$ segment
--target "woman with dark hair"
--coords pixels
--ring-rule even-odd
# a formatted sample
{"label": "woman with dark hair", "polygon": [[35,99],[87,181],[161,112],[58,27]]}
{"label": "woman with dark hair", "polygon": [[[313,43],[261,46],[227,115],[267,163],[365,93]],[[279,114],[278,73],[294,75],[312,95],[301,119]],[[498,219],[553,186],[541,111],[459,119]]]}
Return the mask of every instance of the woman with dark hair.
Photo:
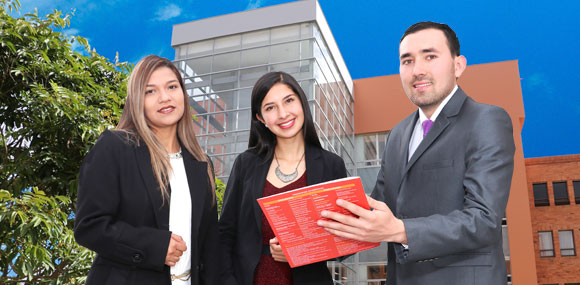
{"label": "woman with dark hair", "polygon": [[270,72],[259,78],[253,89],[251,98],[252,120],[248,150],[237,157],[231,172],[225,193],[222,212],[219,224],[222,265],[222,284],[334,284],[325,261],[294,268],[290,268],[280,246],[258,204],[256,199],[298,188],[331,180],[346,177],[346,169],[343,160],[335,154],[323,150],[316,132],[306,96],[297,81],[291,76],[283,72]]}
{"label": "woman with dark hair", "polygon": [[218,237],[214,174],[209,160],[197,142],[189,109],[189,102],[182,77],[176,67],[167,59],[152,55],[144,58],[133,69],[128,84],[126,101],[117,130],[103,132],[84,160],[80,170],[76,219],[74,231],[76,242],[98,253],[87,278],[87,284],[217,284],[219,262],[215,255],[218,250]]}

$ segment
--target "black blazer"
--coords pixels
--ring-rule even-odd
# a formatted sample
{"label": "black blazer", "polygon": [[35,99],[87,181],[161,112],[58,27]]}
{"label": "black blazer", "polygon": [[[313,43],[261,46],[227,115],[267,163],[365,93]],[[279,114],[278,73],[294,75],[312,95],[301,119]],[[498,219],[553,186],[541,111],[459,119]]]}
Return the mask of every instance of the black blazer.
{"label": "black blazer", "polygon": [[[169,201],[163,199],[152,170],[148,147],[141,141],[140,146],[128,141],[124,132],[118,131],[105,131],[85,158],[80,171],[76,218],[74,231],[76,242],[98,253],[87,278],[87,284],[170,284],[170,268],[164,264],[171,233],[169,229]],[[218,246],[217,213],[216,207],[212,200],[207,172],[207,163],[196,161],[188,151],[182,151],[183,158],[192,199],[191,276],[192,284],[217,284],[216,280],[219,264],[215,255]]]}
{"label": "black blazer", "polygon": [[[247,150],[238,156],[235,161],[228,182],[224,197],[223,207],[219,223],[220,241],[220,250],[222,265],[221,284],[253,284],[255,270],[262,253],[262,212],[256,199],[262,197],[266,177],[272,161]],[[311,185],[335,179],[346,177],[346,169],[343,160],[335,154],[316,147],[306,146],[305,153],[306,164],[307,184]],[[294,268],[292,270],[294,284],[333,284],[332,278],[325,261]]]}

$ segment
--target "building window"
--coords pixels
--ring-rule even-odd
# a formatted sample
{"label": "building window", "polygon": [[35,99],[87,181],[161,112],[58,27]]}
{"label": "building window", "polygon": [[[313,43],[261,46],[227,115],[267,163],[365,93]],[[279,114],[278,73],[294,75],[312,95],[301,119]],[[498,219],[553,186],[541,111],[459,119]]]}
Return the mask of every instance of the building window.
{"label": "building window", "polygon": [[541,206],[549,206],[548,192],[547,189],[547,183],[534,183],[533,185],[534,201],[536,207]]}
{"label": "building window", "polygon": [[574,193],[575,199],[575,203],[579,205],[580,205],[580,181],[573,181]]}
{"label": "building window", "polygon": [[539,242],[540,256],[543,257],[554,257],[554,248],[552,232],[550,231],[540,231],[539,233],[538,231]]}
{"label": "building window", "polygon": [[367,282],[372,285],[372,282],[381,282],[386,279],[386,264],[369,264],[371,265],[367,265]]}
{"label": "building window", "polygon": [[569,205],[570,203],[568,195],[567,186],[566,182],[565,181],[563,182],[553,182],[554,197],[555,205]]}
{"label": "building window", "polygon": [[510,259],[509,237],[508,233],[508,229],[507,222],[506,218],[503,218],[502,221],[502,237],[503,251],[505,259],[508,260]]}
{"label": "building window", "polygon": [[373,167],[380,166],[380,162],[382,157],[388,135],[388,132],[383,132],[359,135],[355,136],[356,142],[356,148],[357,152],[355,158],[357,162],[357,167]]}
{"label": "building window", "polygon": [[377,160],[379,156],[378,151],[378,146],[376,142],[376,137],[377,136],[374,135],[370,136],[365,136],[364,139],[364,159],[367,160]]}
{"label": "building window", "polygon": [[571,230],[562,230],[558,232],[559,236],[561,255],[562,256],[575,256],[574,240],[573,235],[573,231]]}

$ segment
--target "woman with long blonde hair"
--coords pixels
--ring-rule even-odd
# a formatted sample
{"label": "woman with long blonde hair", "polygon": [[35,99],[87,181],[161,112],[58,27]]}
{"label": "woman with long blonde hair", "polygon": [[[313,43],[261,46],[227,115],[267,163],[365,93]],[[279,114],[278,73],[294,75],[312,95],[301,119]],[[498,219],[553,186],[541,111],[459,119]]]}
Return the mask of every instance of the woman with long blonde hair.
{"label": "woman with long blonde hair", "polygon": [[218,262],[214,255],[218,247],[217,217],[214,176],[211,163],[197,142],[189,107],[189,102],[182,77],[176,67],[167,59],[151,55],[144,58],[136,65],[129,78],[126,103],[117,129],[103,132],[95,145],[87,155],[80,170],[76,220],[74,232],[78,243],[96,252],[97,256],[87,278],[87,284],[216,284]]}

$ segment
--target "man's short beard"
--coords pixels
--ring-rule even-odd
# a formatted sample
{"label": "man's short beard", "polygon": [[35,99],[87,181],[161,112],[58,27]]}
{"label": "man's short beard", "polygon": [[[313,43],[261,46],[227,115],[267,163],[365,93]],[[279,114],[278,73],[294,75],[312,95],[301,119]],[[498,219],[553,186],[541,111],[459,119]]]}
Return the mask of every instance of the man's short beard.
{"label": "man's short beard", "polygon": [[425,103],[417,102],[421,100],[415,100],[415,96],[412,96],[411,99],[412,103],[418,107],[422,109],[425,108],[429,108],[438,106],[444,99],[446,97],[441,98],[437,98],[436,100]]}

